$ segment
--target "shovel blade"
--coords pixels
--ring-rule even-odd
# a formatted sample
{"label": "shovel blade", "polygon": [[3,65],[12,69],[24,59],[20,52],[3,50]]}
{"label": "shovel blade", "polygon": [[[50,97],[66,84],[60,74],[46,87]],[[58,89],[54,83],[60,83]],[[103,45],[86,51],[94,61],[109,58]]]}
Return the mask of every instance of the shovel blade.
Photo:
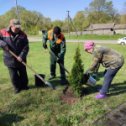
{"label": "shovel blade", "polygon": [[54,90],[56,89],[54,85],[47,81],[46,80],[45,84],[50,87]]}

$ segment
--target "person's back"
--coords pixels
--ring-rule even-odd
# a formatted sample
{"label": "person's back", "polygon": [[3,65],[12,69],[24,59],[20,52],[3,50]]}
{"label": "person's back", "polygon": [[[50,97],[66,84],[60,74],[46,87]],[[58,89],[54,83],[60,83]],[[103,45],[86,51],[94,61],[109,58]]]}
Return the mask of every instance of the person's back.
{"label": "person's back", "polygon": [[92,54],[93,56],[93,62],[91,66],[90,66],[86,72],[87,73],[91,72],[90,71],[94,72],[97,67],[101,63],[106,69],[104,73],[104,81],[102,87],[99,92],[96,96],[96,99],[99,99],[106,98],[108,91],[111,85],[111,83],[116,74],[123,65],[124,63],[124,59],[122,55],[118,52],[112,49],[110,49],[106,47],[102,46],[97,46],[93,41],[89,41],[85,43],[84,44],[84,48],[86,52]]}
{"label": "person's back", "polygon": [[103,46],[96,45],[94,48],[93,54],[94,56],[95,57],[100,59],[100,61],[104,67],[114,69],[118,67],[122,66],[123,62],[124,64],[124,59],[122,55],[118,52],[117,51],[107,47]]}

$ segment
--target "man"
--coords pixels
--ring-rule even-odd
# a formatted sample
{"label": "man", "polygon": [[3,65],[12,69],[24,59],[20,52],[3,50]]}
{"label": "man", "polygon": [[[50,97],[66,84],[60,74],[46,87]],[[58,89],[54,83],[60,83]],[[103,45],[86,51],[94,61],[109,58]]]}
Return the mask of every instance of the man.
{"label": "man", "polygon": [[99,93],[99,94],[96,95],[96,99],[101,99],[106,97],[107,95],[107,93],[111,85],[111,83],[116,74],[123,65],[124,63],[124,59],[122,55],[118,52],[112,49],[102,46],[96,46],[93,41],[89,41],[85,43],[84,42],[84,47],[85,51],[93,55],[93,63],[89,69],[88,68],[87,73],[90,73],[91,71],[95,71],[95,68],[96,70],[100,62],[106,69],[104,75],[104,80],[103,85]]}
{"label": "man", "polygon": [[59,63],[60,69],[61,79],[61,83],[64,84],[66,83],[66,77],[64,67],[64,58],[66,50],[66,43],[64,35],[61,32],[61,31],[60,27],[57,26],[47,32],[44,31],[43,36],[43,46],[46,50],[47,48],[47,40],[49,40],[50,46],[50,79],[52,79],[56,77],[56,62]]}
{"label": "man", "polygon": [[[11,80],[12,83],[15,89],[15,93],[19,93],[22,90],[27,90],[28,88],[28,78],[26,68],[21,62],[23,61],[26,62],[26,57],[28,53],[29,49],[29,43],[27,37],[27,36],[21,29],[21,25],[19,20],[17,19],[11,19],[10,22],[9,27],[5,29],[0,30],[0,47],[2,47],[4,52],[3,55],[4,59],[4,63],[8,68]],[[9,52],[10,49],[12,51],[18,56],[17,59],[12,56]]]}

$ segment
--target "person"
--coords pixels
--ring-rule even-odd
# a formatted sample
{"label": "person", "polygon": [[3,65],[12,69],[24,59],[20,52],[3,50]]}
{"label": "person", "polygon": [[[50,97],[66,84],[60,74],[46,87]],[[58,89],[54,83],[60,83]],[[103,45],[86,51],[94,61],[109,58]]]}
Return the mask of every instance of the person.
{"label": "person", "polygon": [[[4,59],[4,63],[7,67],[9,71],[10,76],[12,84],[13,84],[15,91],[15,93],[19,93],[22,90],[27,90],[28,88],[28,78],[26,68],[21,62],[23,61],[26,62],[26,58],[29,50],[29,43],[27,37],[27,36],[21,29],[21,25],[19,20],[17,19],[11,19],[10,22],[9,27],[0,30],[0,46],[3,50],[4,51],[3,55]],[[9,51],[10,50],[18,56],[17,59],[10,54]]]}
{"label": "person", "polygon": [[61,28],[57,26],[54,27],[54,28],[46,32],[44,30],[43,35],[43,48],[46,49],[47,49],[47,40],[49,40],[50,46],[50,78],[49,78],[50,80],[56,77],[56,62],[59,63],[60,69],[61,80],[61,84],[65,84],[66,82],[66,76],[64,68],[64,59],[66,51],[66,41],[64,36],[62,32],[61,33]]}
{"label": "person", "polygon": [[123,65],[124,63],[124,57],[118,52],[110,48],[98,45],[97,45],[92,41],[88,41],[84,43],[84,50],[88,53],[92,54],[93,56],[93,62],[92,64],[86,72],[87,73],[89,73],[95,71],[95,70],[99,64],[101,64],[106,68],[105,70],[104,77],[104,81],[102,87],[99,92],[96,96],[96,99],[99,99],[106,98],[108,91],[111,85],[111,83],[116,74]]}

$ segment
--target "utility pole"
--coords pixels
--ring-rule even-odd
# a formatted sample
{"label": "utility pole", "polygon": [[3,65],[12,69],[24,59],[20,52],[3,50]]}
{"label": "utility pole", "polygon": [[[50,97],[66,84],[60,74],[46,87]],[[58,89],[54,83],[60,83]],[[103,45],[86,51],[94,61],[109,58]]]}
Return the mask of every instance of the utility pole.
{"label": "utility pole", "polygon": [[16,6],[16,14],[19,21],[20,21],[20,17],[18,7],[17,0],[15,0]]}
{"label": "utility pole", "polygon": [[71,11],[67,11],[68,15],[67,13],[68,17],[67,15],[68,23],[68,35],[70,38],[70,26],[69,28],[70,24],[69,16],[70,18],[69,13]]}

